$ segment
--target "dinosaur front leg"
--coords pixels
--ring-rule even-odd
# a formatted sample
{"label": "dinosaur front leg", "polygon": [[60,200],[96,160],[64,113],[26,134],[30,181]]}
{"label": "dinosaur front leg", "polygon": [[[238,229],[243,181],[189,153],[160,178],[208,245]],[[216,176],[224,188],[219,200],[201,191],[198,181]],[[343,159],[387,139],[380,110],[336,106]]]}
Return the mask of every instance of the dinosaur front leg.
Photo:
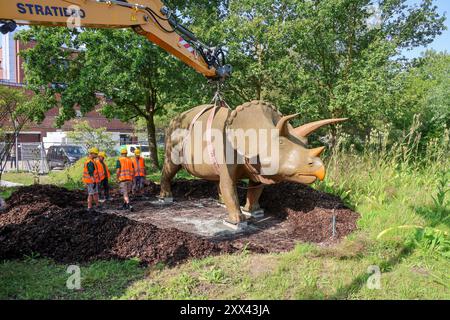
{"label": "dinosaur front leg", "polygon": [[248,212],[253,212],[259,209],[260,209],[259,200],[263,190],[263,184],[256,182],[254,182],[250,180],[249,185],[249,189],[247,190],[246,203],[243,209]]}
{"label": "dinosaur front leg", "polygon": [[166,156],[162,172],[161,183],[161,188],[160,197],[163,198],[170,198],[172,197],[171,186],[171,182],[174,177],[179,170],[181,166],[175,164]]}
{"label": "dinosaur front leg", "polygon": [[234,178],[234,168],[229,166],[224,166],[220,173],[220,193],[227,209],[229,216],[229,222],[236,224],[246,219],[245,215],[241,213],[237,191],[236,186],[236,182]]}

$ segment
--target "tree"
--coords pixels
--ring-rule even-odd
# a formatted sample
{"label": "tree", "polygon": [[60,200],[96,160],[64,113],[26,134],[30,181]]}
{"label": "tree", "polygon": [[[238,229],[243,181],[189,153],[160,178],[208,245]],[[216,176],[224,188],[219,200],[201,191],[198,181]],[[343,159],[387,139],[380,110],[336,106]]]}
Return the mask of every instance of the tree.
{"label": "tree", "polygon": [[227,59],[233,68],[232,77],[225,82],[224,95],[231,106],[236,106],[241,103],[255,99],[271,99],[270,92],[273,88],[273,74],[276,69],[276,64],[283,54],[279,49],[282,45],[281,41],[285,34],[279,29],[286,17],[285,5],[278,1],[271,0],[217,1],[201,1],[195,1],[197,5],[189,5],[183,12],[191,23],[191,28],[204,42],[216,45],[222,45],[228,52]]}
{"label": "tree", "polygon": [[0,143],[0,181],[3,172],[6,165],[7,157],[11,154],[11,150],[15,143],[17,138],[24,127],[34,121],[37,122],[41,121],[44,117],[45,105],[45,101],[38,96],[35,96],[30,99],[21,89],[15,89],[3,86],[0,86]]}
{"label": "tree", "polygon": [[400,105],[399,112],[394,120],[397,128],[404,130],[411,126],[411,121],[414,115],[419,115],[422,126],[422,134],[427,142],[430,138],[439,138],[445,128],[450,128],[450,54],[446,53],[438,53],[434,51],[427,51],[424,55],[417,60],[412,67],[398,75],[402,90],[398,92],[396,101]]}
{"label": "tree", "polygon": [[302,108],[296,110],[308,115],[304,118],[335,117],[350,117],[347,129],[357,135],[365,136],[370,128],[390,121],[398,106],[394,99],[398,86],[396,75],[403,66],[399,58],[401,50],[430,43],[445,28],[443,22],[445,18],[438,15],[436,8],[431,0],[426,0],[415,6],[408,5],[405,0],[380,1],[358,0],[341,0],[337,1],[297,1],[297,5],[292,9],[294,18],[287,22],[288,35],[286,45],[289,51],[284,60],[285,70],[295,70],[294,74],[288,71],[280,78],[280,83],[292,83],[287,89],[292,104]]}
{"label": "tree", "polygon": [[[228,84],[226,96],[235,105],[254,99],[268,99],[275,103],[285,113],[300,112],[300,122],[332,117],[350,117],[345,128],[356,136],[364,137],[371,127],[378,126],[392,119],[398,108],[394,98],[399,84],[395,75],[405,67],[400,55],[400,51],[429,43],[444,30],[444,18],[438,14],[432,0],[425,0],[417,5],[409,5],[406,0],[382,0],[378,1],[362,0],[313,1],[299,0],[241,0],[237,1],[223,1],[220,18],[201,21],[195,29],[203,37],[215,35],[228,46],[230,63],[234,66],[234,73]],[[331,134],[335,136],[334,128],[330,126]]]}
{"label": "tree", "polygon": [[67,134],[68,138],[72,140],[75,143],[84,146],[87,150],[93,147],[97,147],[102,151],[104,151],[109,154],[114,154],[113,150],[115,143],[112,139],[111,135],[103,127],[94,129],[90,126],[88,121],[78,121],[73,125],[73,130]]}
{"label": "tree", "polygon": [[[75,116],[74,106],[78,104],[83,113],[89,112],[100,102],[96,96],[99,91],[106,96],[108,102],[103,102],[102,113],[109,118],[118,118],[124,121],[130,121],[140,118],[145,120],[150,150],[151,163],[154,167],[158,167],[158,158],[155,129],[155,114],[165,112],[163,107],[170,103],[179,106],[192,106],[202,99],[201,82],[206,81],[198,74],[143,37],[130,30],[101,30],[89,29],[82,32],[59,29],[35,27],[22,32],[19,36],[23,41],[36,40],[37,46],[22,53],[26,60],[26,76],[30,87],[46,97],[49,103],[60,106],[60,115],[58,125]],[[61,49],[69,47],[79,51]],[[61,99],[54,99],[57,94]],[[50,87],[49,83],[57,84]]]}

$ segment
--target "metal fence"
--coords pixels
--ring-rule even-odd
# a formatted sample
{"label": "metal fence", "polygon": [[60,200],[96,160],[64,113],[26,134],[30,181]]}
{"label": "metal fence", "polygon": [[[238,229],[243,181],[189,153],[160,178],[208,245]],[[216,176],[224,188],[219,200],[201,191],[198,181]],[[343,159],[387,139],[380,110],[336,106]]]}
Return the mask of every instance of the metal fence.
{"label": "metal fence", "polygon": [[21,143],[21,159],[24,171],[33,172],[42,174],[50,172],[47,161],[45,148],[43,143]]}
{"label": "metal fence", "polygon": [[[62,146],[69,145],[74,146],[79,144],[62,141],[57,141],[53,142],[45,141],[46,142],[26,143],[19,143],[13,146],[9,154],[1,165],[4,169],[4,172],[29,172],[42,174],[46,174],[50,171],[47,159],[47,154],[49,146]],[[158,146],[162,148],[163,145],[161,136],[158,142]],[[147,141],[140,141],[140,145],[148,145]],[[0,143],[0,152],[6,143]],[[84,148],[84,146],[79,145],[79,146]],[[120,150],[118,147],[116,151]]]}
{"label": "metal fence", "polygon": [[[46,151],[43,143],[19,143],[18,146],[14,145],[8,157],[3,161],[6,161],[4,168],[4,172],[21,171],[32,172],[41,174],[45,174],[49,172],[49,170],[46,155]],[[0,147],[1,148],[5,147],[3,143]]]}

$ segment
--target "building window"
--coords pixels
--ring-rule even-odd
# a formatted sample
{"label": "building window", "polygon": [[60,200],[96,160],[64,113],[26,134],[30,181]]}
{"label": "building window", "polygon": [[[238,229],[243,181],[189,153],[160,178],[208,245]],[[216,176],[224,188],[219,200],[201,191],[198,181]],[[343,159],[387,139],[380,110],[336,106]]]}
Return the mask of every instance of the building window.
{"label": "building window", "polygon": [[127,134],[120,134],[120,145],[132,144],[130,143],[132,143],[132,139],[131,135]]}

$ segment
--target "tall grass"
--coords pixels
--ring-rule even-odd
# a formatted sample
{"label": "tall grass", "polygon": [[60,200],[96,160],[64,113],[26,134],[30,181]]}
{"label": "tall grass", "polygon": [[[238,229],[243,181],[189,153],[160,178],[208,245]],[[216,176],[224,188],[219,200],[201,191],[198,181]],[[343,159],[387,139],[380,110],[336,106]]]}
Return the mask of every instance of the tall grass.
{"label": "tall grass", "polygon": [[395,186],[395,183],[400,181],[411,183],[417,187],[435,188],[441,176],[449,174],[450,155],[449,129],[443,128],[441,138],[428,141],[423,148],[418,148],[422,144],[419,119],[415,118],[411,128],[401,135],[394,136],[388,125],[382,130],[373,129],[367,137],[362,152],[357,152],[350,136],[346,134],[341,134],[326,160],[327,172],[327,180],[345,191],[351,191],[352,202],[356,203],[364,197],[382,200],[390,195],[395,195],[395,190],[390,190],[388,186]]}
{"label": "tall grass", "polygon": [[[430,230],[443,231],[446,237],[450,228],[449,213],[450,202],[446,197],[449,189],[450,175],[450,159],[449,128],[442,128],[442,135],[438,138],[426,141],[422,137],[420,129],[422,125],[416,116],[410,129],[400,134],[393,132],[388,125],[381,130],[373,129],[367,137],[362,151],[357,152],[350,136],[343,134],[339,136],[335,145],[326,159],[327,177],[325,181],[317,185],[318,189],[338,195],[351,207],[360,212],[362,216],[359,222],[359,228],[373,237],[387,229],[393,229],[387,236],[416,232],[419,227],[421,234],[417,233],[418,238],[424,239],[423,235],[428,234]],[[410,226],[413,228],[396,228],[401,226]]]}

